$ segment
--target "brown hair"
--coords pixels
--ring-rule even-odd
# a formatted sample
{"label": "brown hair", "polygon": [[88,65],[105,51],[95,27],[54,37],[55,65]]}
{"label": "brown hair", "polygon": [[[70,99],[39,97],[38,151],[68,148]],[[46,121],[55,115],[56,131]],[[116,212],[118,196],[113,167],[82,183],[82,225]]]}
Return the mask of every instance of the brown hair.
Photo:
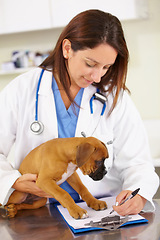
{"label": "brown hair", "polygon": [[[71,102],[75,102],[74,101],[71,96],[69,88],[71,83],[69,75],[67,70],[66,63],[67,60],[64,59],[62,49],[62,43],[64,39],[68,39],[71,43],[71,47],[73,51],[83,50],[87,48],[93,48],[99,45],[99,44],[106,43],[113,47],[118,53],[117,57],[114,64],[110,67],[106,74],[101,79],[100,83],[94,83],[94,87],[95,86],[100,89],[100,91],[114,94],[114,98],[110,113],[114,108],[117,102],[118,97],[121,89],[125,90],[127,89],[125,83],[126,82],[127,68],[129,55],[122,27],[120,22],[117,17],[99,10],[89,10],[82,12],[73,18],[64,29],[61,34],[54,49],[50,54],[44,61],[40,66],[45,69],[50,70],[54,73],[56,73],[67,95]],[[105,86],[109,85],[106,91]]]}

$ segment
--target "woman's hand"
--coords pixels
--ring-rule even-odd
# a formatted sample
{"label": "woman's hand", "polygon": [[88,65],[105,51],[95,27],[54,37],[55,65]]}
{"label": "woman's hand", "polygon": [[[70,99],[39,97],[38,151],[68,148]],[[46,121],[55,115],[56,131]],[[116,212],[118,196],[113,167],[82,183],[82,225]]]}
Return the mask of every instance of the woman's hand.
{"label": "woman's hand", "polygon": [[33,194],[40,197],[51,198],[53,197],[48,194],[44,192],[36,185],[37,175],[35,174],[23,174],[25,175],[20,176],[15,182],[12,187],[17,190],[21,192],[23,192]]}
{"label": "woman's hand", "polygon": [[[114,211],[116,211],[119,215],[123,216],[127,215],[138,214],[143,208],[144,207],[147,200],[138,194],[136,196],[131,199],[130,199],[120,206],[114,206],[113,207]],[[120,203],[125,200],[132,192],[128,190],[124,190],[117,196],[116,201],[116,202],[118,205],[122,204]]]}

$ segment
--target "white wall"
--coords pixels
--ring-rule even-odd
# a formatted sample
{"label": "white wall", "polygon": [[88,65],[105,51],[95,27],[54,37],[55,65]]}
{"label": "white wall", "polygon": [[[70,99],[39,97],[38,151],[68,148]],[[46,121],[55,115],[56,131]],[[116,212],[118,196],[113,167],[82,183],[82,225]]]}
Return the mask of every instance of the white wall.
{"label": "white wall", "polygon": [[128,22],[123,23],[123,25],[127,40],[130,53],[130,57],[129,70],[127,80],[127,84],[132,94],[131,96],[140,112],[143,119],[160,118],[160,55],[160,0],[149,0],[149,19],[145,20]]}
{"label": "white wall", "polygon": [[[122,22],[130,54],[129,70],[127,80],[127,85],[131,91],[132,95],[131,96],[141,114],[142,118],[145,119],[160,118],[160,75],[159,70],[160,66],[160,62],[159,58],[160,54],[160,0],[149,0],[149,18],[145,20],[137,20]],[[30,50],[43,51],[48,50],[53,48],[60,33],[62,29],[54,29],[52,30],[47,30],[5,35],[0,35],[0,62],[10,60],[11,56],[11,52],[14,50]],[[0,75],[0,90],[10,81],[17,75]]]}

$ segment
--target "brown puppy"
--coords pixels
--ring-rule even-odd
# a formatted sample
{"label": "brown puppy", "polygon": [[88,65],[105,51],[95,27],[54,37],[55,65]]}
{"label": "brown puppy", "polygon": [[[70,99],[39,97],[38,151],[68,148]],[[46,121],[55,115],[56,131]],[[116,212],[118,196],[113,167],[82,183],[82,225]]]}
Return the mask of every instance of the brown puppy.
{"label": "brown puppy", "polygon": [[[82,183],[77,173],[75,172],[78,167],[84,175],[88,175],[94,179],[92,180],[101,180],[106,173],[104,165],[104,161],[108,156],[108,152],[106,146],[102,142],[97,139],[92,137],[87,138],[77,137],[72,138],[60,138],[54,139],[42,144],[30,152],[25,158],[21,164],[19,170],[21,174],[31,173],[33,174],[37,174],[37,180],[36,182],[37,186],[57,200],[63,207],[67,208],[71,216],[76,219],[81,218],[85,218],[88,216],[86,211],[78,206],[67,192],[58,186],[66,180],[77,192],[86,203],[90,207],[96,210],[99,210],[107,208],[106,203],[93,197],[87,189]],[[5,209],[7,210],[7,216],[11,218],[15,216],[18,210],[25,209],[35,209],[44,206],[47,200],[46,198],[40,198],[35,200],[32,204],[27,202],[27,194],[15,190],[10,197]]]}

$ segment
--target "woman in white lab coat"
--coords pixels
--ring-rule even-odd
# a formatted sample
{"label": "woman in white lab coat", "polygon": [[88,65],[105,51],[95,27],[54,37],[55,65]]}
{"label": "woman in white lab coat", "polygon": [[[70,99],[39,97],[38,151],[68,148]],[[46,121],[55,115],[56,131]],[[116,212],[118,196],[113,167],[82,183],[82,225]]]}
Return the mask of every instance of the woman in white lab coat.
{"label": "woman in white lab coat", "polygon": [[[90,10],[77,15],[65,28],[59,38],[56,47],[47,59],[37,68],[14,79],[0,94],[0,109],[1,113],[0,124],[0,187],[1,191],[0,198],[0,203],[5,205],[10,195],[15,189],[31,193],[40,196],[51,197],[36,186],[36,175],[28,174],[22,176],[17,169],[24,158],[32,149],[44,142],[53,138],[62,137],[84,137],[81,135],[93,136],[99,139],[105,143],[109,152],[109,158],[104,161],[108,172],[102,180],[94,183],[88,176],[84,176],[78,171],[82,180],[95,197],[117,195],[116,201],[119,203],[129,195],[135,189],[140,188],[139,194],[121,206],[113,207],[120,215],[135,214],[143,210],[150,211],[154,210],[154,205],[152,199],[157,190],[159,183],[158,177],[155,173],[149,149],[146,133],[139,115],[126,90],[125,81],[127,70],[128,56],[128,52],[121,25],[117,18],[109,14],[96,10]],[[44,127],[43,131],[39,134],[34,134],[31,130],[32,123],[36,120],[41,121]],[[92,98],[97,89],[106,96],[106,107],[99,101]],[[12,165],[7,161],[7,157],[13,145],[15,143],[15,159]],[[40,84],[38,85],[42,69],[44,69]],[[38,112],[35,120],[35,115],[36,107]],[[38,103],[35,108],[35,99]]]}

